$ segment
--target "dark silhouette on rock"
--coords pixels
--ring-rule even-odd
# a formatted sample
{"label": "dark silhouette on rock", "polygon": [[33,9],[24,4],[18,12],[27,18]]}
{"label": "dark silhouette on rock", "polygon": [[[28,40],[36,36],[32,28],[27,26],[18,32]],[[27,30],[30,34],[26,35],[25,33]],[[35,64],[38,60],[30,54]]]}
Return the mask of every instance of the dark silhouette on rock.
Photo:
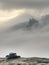
{"label": "dark silhouette on rock", "polygon": [[9,53],[9,55],[6,55],[6,58],[7,60],[12,59],[17,59],[21,57],[16,55],[18,54],[14,53]]}

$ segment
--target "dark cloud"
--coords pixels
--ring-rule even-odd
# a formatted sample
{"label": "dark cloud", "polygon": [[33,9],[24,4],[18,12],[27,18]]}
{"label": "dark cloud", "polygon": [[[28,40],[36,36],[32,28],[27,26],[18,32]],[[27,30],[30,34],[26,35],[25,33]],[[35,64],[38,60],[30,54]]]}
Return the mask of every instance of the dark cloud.
{"label": "dark cloud", "polygon": [[[32,31],[30,30],[35,31],[33,30],[38,31],[44,31],[42,32],[47,31],[48,33],[49,29],[49,15],[42,16],[41,20],[38,20],[32,17],[31,15],[27,14],[23,14],[19,16],[18,19],[16,18],[9,21],[12,21],[12,23],[7,24],[9,25],[9,31],[15,31],[19,30],[28,31]],[[13,21],[14,21],[15,22],[13,22]],[[7,27],[6,26],[6,28],[7,28]],[[8,32],[8,31],[7,30],[7,32]]]}
{"label": "dark cloud", "polygon": [[0,7],[4,9],[14,9],[27,8],[45,8],[49,7],[49,0],[0,0]]}
{"label": "dark cloud", "polygon": [[39,24],[39,23],[36,19],[32,18],[27,21],[25,21],[22,23],[16,24],[9,29],[12,31],[20,30],[20,29],[28,31],[32,29],[33,28],[37,28]]}
{"label": "dark cloud", "polygon": [[8,21],[8,23],[6,23],[5,28],[7,28],[7,31],[6,32],[8,33],[12,31],[13,32],[18,30],[27,31],[32,31],[30,30],[35,31],[44,31],[42,32],[47,31],[48,33],[49,29],[49,15],[42,16],[41,20],[37,20],[37,19],[28,14],[23,14],[21,15],[17,18],[11,19],[13,20]]}

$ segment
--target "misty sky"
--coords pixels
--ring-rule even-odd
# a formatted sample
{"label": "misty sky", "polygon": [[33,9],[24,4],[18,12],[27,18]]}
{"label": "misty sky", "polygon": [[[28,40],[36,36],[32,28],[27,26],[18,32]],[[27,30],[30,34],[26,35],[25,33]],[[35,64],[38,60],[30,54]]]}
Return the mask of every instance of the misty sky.
{"label": "misty sky", "polygon": [[[35,56],[40,57],[49,57],[49,0],[0,0],[0,56],[3,57],[7,54],[11,52],[16,52],[17,54],[22,56],[23,57],[37,57]],[[33,21],[35,21],[35,23],[30,26],[29,21],[30,18],[33,18]],[[36,23],[36,21],[38,21],[37,24]]]}

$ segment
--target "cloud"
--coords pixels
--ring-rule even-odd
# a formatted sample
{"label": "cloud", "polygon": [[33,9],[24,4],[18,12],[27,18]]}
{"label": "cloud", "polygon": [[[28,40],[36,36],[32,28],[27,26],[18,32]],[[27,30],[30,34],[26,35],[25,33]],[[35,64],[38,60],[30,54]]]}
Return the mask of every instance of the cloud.
{"label": "cloud", "polygon": [[[29,21],[28,21],[31,17],[30,15],[27,14],[27,16],[26,15],[24,15],[24,18],[26,16],[26,18],[27,20],[25,21],[25,18],[23,20],[21,20],[21,23],[19,22],[19,23],[17,23],[19,21],[19,19],[21,19],[21,17],[23,17],[23,16],[20,16],[20,18],[18,18],[18,20],[16,21],[16,19],[15,20],[12,20],[12,22],[11,23],[9,22],[9,24],[7,22],[8,26],[9,26],[8,29],[7,26],[6,27],[7,29],[2,31],[0,30],[1,32],[0,32],[0,48],[3,49],[3,52],[2,51],[0,52],[1,55],[4,56],[4,55],[7,55],[5,53],[8,53],[12,51],[14,52],[17,52],[19,55],[21,55],[21,56],[30,57],[30,56],[41,56],[41,57],[44,57],[45,56],[45,57],[49,57],[48,55],[49,52],[48,52],[49,50],[48,49],[49,49],[49,31],[48,32],[46,27],[47,27],[47,25],[48,23],[45,25],[43,26],[42,23],[40,23],[39,21],[37,23],[39,23],[38,26],[36,29],[34,28],[36,26],[36,22],[37,20],[34,17],[33,20],[35,20],[32,22],[32,26],[31,27],[32,27],[32,31],[30,31],[28,32],[28,30],[25,29],[24,31],[24,28],[28,28],[26,27],[29,24],[29,27],[30,27]],[[19,28],[19,30],[16,30],[17,27]],[[44,27],[40,27],[40,25]],[[46,16],[44,16],[44,19]],[[13,27],[14,27],[14,30],[13,30]],[[33,23],[35,21],[35,23]],[[16,26],[15,28],[14,26]],[[12,28],[11,30],[10,28]],[[9,25],[9,24],[11,24]],[[37,29],[39,29],[37,30]],[[28,50],[30,50],[28,51]],[[3,54],[4,53],[4,55]],[[29,17],[28,16],[29,16]],[[49,16],[48,16],[49,17]],[[28,18],[28,19],[27,19]],[[44,21],[43,21],[44,22]],[[27,24],[26,24],[27,23]],[[33,29],[34,29],[34,30]],[[1,52],[2,52],[2,53]],[[32,55],[33,54],[33,55]]]}
{"label": "cloud", "polygon": [[[48,33],[49,29],[49,15],[47,15],[41,16],[43,17],[39,20],[36,18],[35,18],[31,15],[27,13],[28,14],[24,13],[20,15],[21,16],[16,17],[13,19],[8,21],[2,28],[3,28],[3,30],[5,25],[5,29],[10,29],[6,31],[8,32],[13,31],[11,32],[19,30],[28,31],[32,30],[33,31],[38,32],[42,32],[47,31]],[[31,23],[30,21],[31,18]]]}
{"label": "cloud", "polygon": [[44,8],[48,8],[49,6],[49,0],[0,0],[0,8],[5,9],[17,9],[30,8],[40,8],[38,9]]}
{"label": "cloud", "polygon": [[32,18],[30,19],[27,21],[28,20],[21,22],[23,23],[16,24],[12,26],[11,25],[10,31],[23,30],[24,32],[24,30],[28,31],[32,29],[33,31],[35,27],[37,30],[37,28],[39,24],[39,23],[36,19]]}

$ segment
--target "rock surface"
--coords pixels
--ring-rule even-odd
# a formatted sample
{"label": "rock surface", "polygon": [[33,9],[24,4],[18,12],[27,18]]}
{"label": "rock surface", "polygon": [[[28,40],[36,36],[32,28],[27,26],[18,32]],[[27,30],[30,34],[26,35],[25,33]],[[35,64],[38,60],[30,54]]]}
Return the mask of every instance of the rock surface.
{"label": "rock surface", "polygon": [[0,58],[0,65],[49,65],[49,59],[47,58],[40,58],[36,57],[28,58],[24,58],[20,57],[22,58],[14,59],[7,60],[4,58]]}

